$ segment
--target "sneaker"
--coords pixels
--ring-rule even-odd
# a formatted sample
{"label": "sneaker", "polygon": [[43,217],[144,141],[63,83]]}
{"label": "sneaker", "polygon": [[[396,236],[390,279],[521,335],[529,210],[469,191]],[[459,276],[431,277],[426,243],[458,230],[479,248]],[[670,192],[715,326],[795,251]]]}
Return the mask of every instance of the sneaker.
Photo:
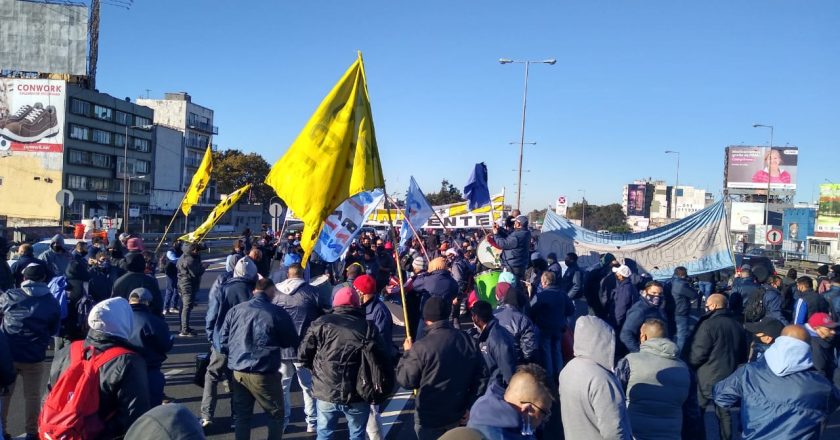
{"label": "sneaker", "polygon": [[210,427],[213,423],[211,420],[202,418],[200,420],[200,425],[202,428],[206,428]]}
{"label": "sneaker", "polygon": [[187,331],[181,331],[179,334],[180,337],[194,337],[198,335],[194,332],[190,330],[185,330]]}
{"label": "sneaker", "polygon": [[38,107],[37,105],[28,112],[24,118],[18,121],[10,122],[3,128],[3,134],[15,141],[22,142],[36,142],[46,137],[50,137],[56,135],[60,130],[54,106]]}
{"label": "sneaker", "polygon": [[163,316],[167,315],[168,311],[167,313],[167,309],[165,309],[162,311],[162,315],[165,315]]}
{"label": "sneaker", "polygon": [[315,426],[307,426],[306,432],[309,433],[315,433],[317,430]]}
{"label": "sneaker", "polygon": [[[29,105],[25,105],[20,107],[16,113],[7,115],[0,119],[0,129],[3,129],[7,125],[12,122],[17,122],[23,119],[34,107]],[[42,107],[42,104],[36,102],[36,106]],[[5,437],[8,434],[4,434]]]}

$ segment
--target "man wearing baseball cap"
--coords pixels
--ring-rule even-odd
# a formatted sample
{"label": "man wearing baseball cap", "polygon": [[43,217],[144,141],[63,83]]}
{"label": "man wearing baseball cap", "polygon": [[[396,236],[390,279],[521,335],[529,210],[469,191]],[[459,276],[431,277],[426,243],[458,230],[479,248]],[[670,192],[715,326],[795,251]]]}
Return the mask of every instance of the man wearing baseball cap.
{"label": "man wearing baseball cap", "polygon": [[756,322],[746,323],[744,326],[746,330],[754,336],[749,358],[749,362],[753,362],[760,359],[764,353],[775,341],[780,335],[785,325],[777,319],[766,315],[764,318]]}
{"label": "man wearing baseball cap", "polygon": [[840,339],[836,338],[836,329],[840,324],[834,321],[829,314],[822,312],[812,314],[805,326],[809,334],[814,368],[837,386],[840,378],[834,373],[837,369],[837,360],[835,355],[835,351],[839,346]]}
{"label": "man wearing baseball cap", "polygon": [[506,234],[501,230],[497,224],[493,224],[493,235],[488,236],[488,242],[493,246],[503,250],[501,259],[503,266],[515,275],[518,280],[522,280],[529,262],[531,234],[528,228],[528,217],[519,214],[514,221],[514,230],[511,234]]}

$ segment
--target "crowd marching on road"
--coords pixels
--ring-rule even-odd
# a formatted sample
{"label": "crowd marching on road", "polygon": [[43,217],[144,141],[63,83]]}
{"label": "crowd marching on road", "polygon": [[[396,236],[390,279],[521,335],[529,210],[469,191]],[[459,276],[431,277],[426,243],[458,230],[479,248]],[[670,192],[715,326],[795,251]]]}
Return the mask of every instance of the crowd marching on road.
{"label": "crowd marching on road", "polygon": [[[414,238],[402,253],[393,247],[391,234],[362,233],[339,262],[327,263],[314,256],[303,263],[299,232],[282,236],[266,231],[256,237],[248,230],[235,241],[208,293],[204,330],[189,326],[208,263],[203,261],[201,244],[175,242],[158,257],[147,250],[141,238],[125,234],[107,245],[99,240],[67,250],[62,235],[54,236],[48,251],[35,256],[31,245],[22,244],[14,263],[0,262],[0,386],[3,436],[8,439],[9,412],[24,414],[26,439],[57,438],[72,432],[84,439],[147,438],[195,439],[230,430],[237,440],[251,439],[257,403],[266,415],[268,439],[282,439],[293,418],[291,387],[302,390],[305,429],[319,438],[382,439],[384,404],[401,387],[414,393],[413,435],[418,439],[819,439],[840,401],[840,338],[834,337],[840,316],[840,266],[820,268],[818,280],[791,272],[784,278],[741,266],[735,278],[724,282],[716,272],[690,277],[685,267],[676,267],[670,280],[655,280],[629,263],[606,253],[592,267],[580,267],[575,253],[540,255],[526,217],[516,213],[490,230],[429,230]],[[172,348],[186,341],[207,345],[200,410],[197,414],[167,395],[167,378],[162,369]],[[217,417],[222,388],[229,389],[233,427]],[[494,247],[502,253],[498,269],[477,258],[480,245]],[[499,277],[494,288],[478,288],[475,278],[492,271]],[[164,317],[177,315],[180,329],[172,334]],[[5,259],[8,243],[1,241],[0,254]],[[404,326],[406,338],[398,337],[395,328]],[[166,281],[160,289],[156,274]]]}

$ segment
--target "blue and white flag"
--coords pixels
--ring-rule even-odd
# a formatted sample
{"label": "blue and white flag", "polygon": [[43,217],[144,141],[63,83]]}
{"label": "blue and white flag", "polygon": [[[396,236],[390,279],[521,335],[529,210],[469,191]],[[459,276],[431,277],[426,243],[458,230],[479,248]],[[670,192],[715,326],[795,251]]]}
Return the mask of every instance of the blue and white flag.
{"label": "blue and white flag", "polygon": [[411,225],[405,224],[401,225],[399,248],[402,252],[413,235],[412,226],[419,229],[434,213],[433,209],[427,200],[412,176],[406,198],[405,217]]}
{"label": "blue and white flag", "polygon": [[620,260],[634,263],[640,272],[649,273],[655,280],[670,279],[675,268],[681,266],[687,268],[688,274],[692,275],[734,267],[734,262],[730,248],[724,203],[720,201],[688,217],[662,227],[639,233],[627,234],[602,234],[579,227],[551,211],[547,213],[539,238],[538,251],[543,255],[554,253],[560,256],[572,251],[579,255],[579,264],[583,267],[598,262],[600,255],[610,253]]}
{"label": "blue and white flag", "polygon": [[375,189],[371,191],[361,192],[346,200],[325,220],[318,241],[315,246],[314,250],[324,261],[331,262],[337,261],[345,252],[353,240],[358,236],[365,221],[384,198],[384,193],[382,189]]}
{"label": "blue and white flag", "polygon": [[488,185],[488,174],[486,165],[482,162],[475,165],[473,172],[472,172],[464,189],[464,195],[468,202],[468,209],[471,211],[490,204],[491,200]]}

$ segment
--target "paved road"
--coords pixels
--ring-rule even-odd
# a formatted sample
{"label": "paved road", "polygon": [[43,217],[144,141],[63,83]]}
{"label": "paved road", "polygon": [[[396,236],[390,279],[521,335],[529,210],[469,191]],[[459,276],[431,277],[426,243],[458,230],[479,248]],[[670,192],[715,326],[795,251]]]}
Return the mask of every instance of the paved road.
{"label": "paved road", "polygon": [[[196,338],[176,338],[175,345],[163,369],[167,379],[166,394],[198,415],[202,389],[192,383],[195,367],[195,354],[208,352],[208,345],[203,331],[206,308],[207,290],[221,271],[221,264],[216,260],[210,260],[214,262],[203,278],[199,295],[199,305],[193,310],[192,325],[200,334]],[[414,401],[410,392],[401,389],[383,408],[383,428],[387,440],[416,440],[413,430],[413,408]],[[297,439],[314,439],[316,435],[306,432],[300,391],[293,388],[291,421],[284,438]],[[217,411],[217,423],[208,433],[208,439],[219,440],[233,439],[230,413],[229,394],[222,394]],[[22,437],[24,431],[22,387],[18,386],[12,399],[10,407],[8,432]],[[266,420],[261,409],[256,406],[252,438],[263,438],[267,437]],[[831,418],[824,438],[840,438],[840,411]],[[172,332],[177,334],[179,327],[179,320],[177,316],[168,315],[166,319]],[[395,326],[394,339],[400,346],[404,334],[401,327]],[[710,424],[708,439],[712,440],[717,438]],[[47,362],[51,361],[53,352],[49,352]],[[401,312],[395,307],[393,311],[399,316]],[[559,414],[559,409],[555,408],[553,414]],[[159,279],[162,288],[164,279]]]}

